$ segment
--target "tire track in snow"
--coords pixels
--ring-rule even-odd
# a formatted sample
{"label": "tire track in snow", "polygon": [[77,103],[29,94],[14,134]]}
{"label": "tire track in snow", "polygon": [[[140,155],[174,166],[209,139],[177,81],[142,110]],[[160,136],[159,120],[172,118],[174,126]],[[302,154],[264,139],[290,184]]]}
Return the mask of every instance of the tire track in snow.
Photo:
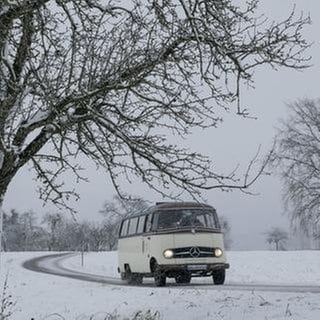
{"label": "tire track in snow", "polygon": [[[31,271],[65,277],[73,279],[110,285],[128,286],[132,287],[134,285],[129,285],[124,281],[119,278],[97,275],[73,270],[66,268],[62,265],[63,260],[79,253],[68,253],[51,254],[38,257],[25,261],[22,265],[22,267]],[[221,286],[214,285],[210,283],[196,283],[183,285],[169,282],[166,287],[155,287],[153,281],[145,279],[143,284],[138,287],[150,287],[164,290],[167,286],[171,289],[191,289],[220,290],[257,291],[267,291],[300,293],[320,293],[320,286],[300,285],[276,285],[254,284],[228,283]]]}

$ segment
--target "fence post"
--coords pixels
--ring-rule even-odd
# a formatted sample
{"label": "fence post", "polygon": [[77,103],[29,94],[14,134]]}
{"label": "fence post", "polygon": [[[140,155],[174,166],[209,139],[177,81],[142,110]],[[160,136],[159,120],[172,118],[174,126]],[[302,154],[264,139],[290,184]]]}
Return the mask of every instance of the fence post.
{"label": "fence post", "polygon": [[84,264],[84,245],[82,242],[81,249],[81,265],[83,268]]}

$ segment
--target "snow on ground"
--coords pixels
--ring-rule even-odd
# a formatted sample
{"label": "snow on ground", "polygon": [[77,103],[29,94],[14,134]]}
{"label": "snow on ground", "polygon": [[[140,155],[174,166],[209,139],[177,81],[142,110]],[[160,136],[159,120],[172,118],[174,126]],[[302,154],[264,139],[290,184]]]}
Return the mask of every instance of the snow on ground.
{"label": "snow on ground", "polygon": [[[33,272],[23,269],[20,265],[26,260],[47,253],[4,253],[1,269],[1,286],[5,274],[8,273],[9,292],[12,296],[11,300],[15,302],[14,312],[10,320],[62,320],[94,320],[107,319],[107,313],[118,314],[120,319],[131,317],[138,310],[145,310],[160,311],[161,319],[175,320],[180,319],[189,320],[209,319],[244,320],[318,320],[320,313],[320,294],[302,293],[289,293],[246,291],[229,291],[222,287],[217,290],[210,290],[206,288],[185,288],[125,287],[86,282]],[[231,283],[266,283],[307,284],[320,285],[320,252],[312,251],[278,252],[256,251],[258,252],[229,252],[228,259],[232,267],[229,271],[227,281]],[[89,253],[84,256],[84,267],[81,267],[81,258],[79,254],[64,263],[66,267],[93,273],[112,276],[116,275],[116,252],[109,253]]]}
{"label": "snow on ground", "polygon": [[[320,251],[289,251],[285,252],[281,251],[233,251],[228,253],[227,259],[231,267],[227,272],[226,283],[229,284],[241,283],[246,284],[256,284],[311,285],[320,285]],[[117,270],[117,252],[96,252],[94,253],[85,253],[82,266],[80,254],[73,257],[65,261],[64,266],[70,269],[101,275],[115,277],[119,277]],[[203,278],[205,282],[210,282],[212,278]],[[200,281],[199,277],[196,281]]]}

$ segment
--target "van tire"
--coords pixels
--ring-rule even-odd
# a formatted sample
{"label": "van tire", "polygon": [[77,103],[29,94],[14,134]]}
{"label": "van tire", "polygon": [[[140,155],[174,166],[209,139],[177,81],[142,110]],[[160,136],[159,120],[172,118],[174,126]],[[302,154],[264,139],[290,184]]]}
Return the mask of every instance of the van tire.
{"label": "van tire", "polygon": [[220,285],[224,284],[225,280],[225,269],[223,269],[219,270],[213,271],[212,278],[213,276],[213,281],[215,285]]}
{"label": "van tire", "polygon": [[162,270],[161,270],[160,266],[156,263],[155,262],[154,271],[154,275],[155,285],[159,287],[162,287],[166,285],[166,275],[164,271]]}
{"label": "van tire", "polygon": [[126,280],[129,285],[138,285],[142,284],[143,280],[143,278],[142,274],[136,273],[132,273],[129,265],[125,265],[125,272],[121,278],[124,280]]}
{"label": "van tire", "polygon": [[191,282],[191,274],[188,272],[185,272],[181,273],[176,276],[175,275],[175,280],[177,284],[187,284]]}
{"label": "van tire", "polygon": [[137,273],[133,273],[129,272],[131,273],[127,274],[127,283],[130,285],[141,285],[143,281],[143,276],[141,274]]}
{"label": "van tire", "polygon": [[132,284],[137,285],[141,285],[143,282],[143,276],[141,274],[137,273],[132,273]]}

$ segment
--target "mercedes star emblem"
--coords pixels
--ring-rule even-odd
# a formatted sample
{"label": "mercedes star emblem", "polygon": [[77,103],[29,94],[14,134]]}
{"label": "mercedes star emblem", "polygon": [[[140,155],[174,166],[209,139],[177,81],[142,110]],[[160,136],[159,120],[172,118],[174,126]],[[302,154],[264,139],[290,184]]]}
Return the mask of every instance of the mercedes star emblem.
{"label": "mercedes star emblem", "polygon": [[200,256],[200,249],[197,247],[193,247],[190,249],[190,253],[191,257],[192,257],[196,258]]}

